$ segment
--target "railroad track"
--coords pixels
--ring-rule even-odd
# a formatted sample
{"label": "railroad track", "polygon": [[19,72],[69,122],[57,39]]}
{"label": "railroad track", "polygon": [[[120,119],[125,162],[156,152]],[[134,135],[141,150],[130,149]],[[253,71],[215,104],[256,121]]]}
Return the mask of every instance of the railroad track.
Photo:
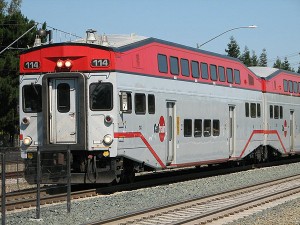
{"label": "railroad track", "polygon": [[269,182],[262,184],[236,190],[203,198],[193,199],[183,202],[139,212],[122,216],[108,220],[95,222],[96,223],[87,223],[90,225],[102,224],[109,225],[113,225],[120,224],[124,225],[129,224],[141,225],[150,224],[206,224],[226,216],[271,202],[284,197],[300,193],[300,175],[290,177]]}
{"label": "railroad track", "polygon": [[[208,168],[203,168],[202,170],[188,169],[177,171],[173,171],[157,173],[147,174],[137,177],[137,182],[132,183],[106,187],[101,187],[91,188],[86,190],[82,190],[82,188],[87,188],[82,186],[78,189],[77,185],[72,185],[71,199],[76,199],[89,197],[113,193],[123,191],[129,191],[138,189],[148,187],[167,184],[212,176],[220,175],[243,171],[253,168],[250,164],[249,166],[229,168],[225,168],[221,167],[216,170]],[[16,209],[27,208],[36,206],[36,188],[31,190],[26,190],[17,192],[7,193],[6,196],[6,211],[12,211]],[[58,189],[55,187],[47,187],[41,189],[41,198],[40,205],[49,204],[60,202],[65,202],[67,197],[66,190],[66,186],[62,186]],[[256,167],[271,166],[280,165],[287,162],[285,160],[280,162],[275,162],[262,165],[256,165]],[[300,159],[294,159],[289,162],[298,162]]]}

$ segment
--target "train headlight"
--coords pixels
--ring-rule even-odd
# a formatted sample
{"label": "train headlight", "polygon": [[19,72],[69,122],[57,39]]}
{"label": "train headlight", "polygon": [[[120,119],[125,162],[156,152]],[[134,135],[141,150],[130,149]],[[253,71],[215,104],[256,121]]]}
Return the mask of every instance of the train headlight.
{"label": "train headlight", "polygon": [[26,125],[30,124],[30,118],[29,117],[25,117],[23,118],[22,119],[22,123]]}
{"label": "train headlight", "polygon": [[106,145],[111,145],[113,141],[113,139],[111,135],[110,134],[106,134],[108,135],[105,135],[103,139],[103,143]]}
{"label": "train headlight", "polygon": [[72,66],[72,61],[68,59],[69,60],[66,60],[64,64],[66,68],[71,68]]}
{"label": "train headlight", "polygon": [[26,146],[30,146],[32,143],[32,138],[28,136],[29,137],[25,137],[23,140],[23,144]]}
{"label": "train headlight", "polygon": [[56,64],[56,65],[58,68],[62,68],[64,64],[65,63],[61,60],[58,60]]}
{"label": "train headlight", "polygon": [[106,115],[104,119],[106,123],[111,124],[113,121],[113,117],[110,115]]}

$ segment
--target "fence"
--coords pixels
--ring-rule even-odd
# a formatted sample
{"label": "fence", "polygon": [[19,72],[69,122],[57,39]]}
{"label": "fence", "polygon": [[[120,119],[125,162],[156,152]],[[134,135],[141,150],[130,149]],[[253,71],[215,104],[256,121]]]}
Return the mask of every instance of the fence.
{"label": "fence", "polygon": [[[23,190],[30,188],[36,188],[36,219],[40,219],[40,198],[41,188],[44,184],[49,183],[50,180],[55,180],[62,184],[67,184],[67,211],[70,212],[71,206],[71,188],[70,149],[56,151],[54,152],[44,151],[39,149],[28,157],[32,158],[25,161],[20,157],[21,153],[19,148],[14,148],[0,148],[1,160],[1,205],[2,225],[6,225],[6,195],[11,192]],[[63,186],[51,185],[52,192],[56,188],[62,189],[60,188]]]}

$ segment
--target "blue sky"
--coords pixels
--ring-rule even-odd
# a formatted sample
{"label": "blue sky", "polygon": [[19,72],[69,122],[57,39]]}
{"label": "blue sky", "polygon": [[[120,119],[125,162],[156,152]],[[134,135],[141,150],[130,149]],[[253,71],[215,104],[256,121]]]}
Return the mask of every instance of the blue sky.
{"label": "blue sky", "polygon": [[[238,29],[227,33],[204,45],[202,49],[222,54],[227,46],[230,36],[234,36],[243,52],[246,45],[259,56],[263,48],[267,48],[268,64],[272,66],[278,55],[282,60],[286,55],[293,68],[298,68],[300,60],[300,0],[294,0],[171,0],[57,0],[23,0],[21,10],[25,16],[38,22],[46,22],[49,26],[81,36],[85,36],[85,31],[90,28],[96,29],[99,34],[126,34],[135,33],[139,35],[153,37],[193,47],[198,43],[201,44],[223,32],[232,28],[251,25],[258,25],[257,29]],[[58,42],[62,35],[57,32],[54,36]]]}

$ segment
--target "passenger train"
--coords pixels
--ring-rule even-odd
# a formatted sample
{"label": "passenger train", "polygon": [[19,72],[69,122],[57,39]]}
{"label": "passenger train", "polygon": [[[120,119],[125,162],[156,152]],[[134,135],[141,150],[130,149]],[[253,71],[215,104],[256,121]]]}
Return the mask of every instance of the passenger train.
{"label": "passenger train", "polygon": [[72,183],[99,183],[124,182],[132,179],[135,173],[143,171],[153,171],[184,167],[229,163],[235,164],[247,160],[262,162],[273,158],[300,154],[300,74],[272,68],[253,67],[249,69],[238,59],[158,39],[134,35],[99,35],[93,30],[88,30],[86,38],[72,42],[39,44],[23,52],[20,56],[20,134],[21,154],[25,161],[25,172],[30,182],[37,182],[29,175],[36,174],[36,165],[37,149],[46,155],[48,160],[42,161],[43,183],[60,183],[63,179],[54,178],[66,164],[66,156],[58,152],[69,148],[71,152],[71,163]]}

